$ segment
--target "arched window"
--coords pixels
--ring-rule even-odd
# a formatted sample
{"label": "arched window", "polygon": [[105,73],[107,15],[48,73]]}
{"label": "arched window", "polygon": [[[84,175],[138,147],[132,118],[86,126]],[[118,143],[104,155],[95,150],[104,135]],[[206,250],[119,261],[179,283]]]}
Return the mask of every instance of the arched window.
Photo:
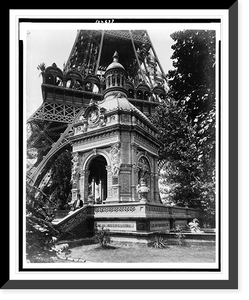
{"label": "arched window", "polygon": [[95,84],[93,84],[92,92],[95,93],[99,93],[99,87]]}
{"label": "arched window", "polygon": [[134,98],[134,90],[130,89],[128,91],[128,98]]}
{"label": "arched window", "polygon": [[147,91],[145,91],[144,94],[144,100],[149,100],[150,93]]}
{"label": "arched window", "polygon": [[61,78],[57,76],[56,75],[55,81],[55,85],[58,86],[63,86],[63,82]]}
{"label": "arched window", "polygon": [[89,92],[92,92],[93,86],[94,85],[90,82],[87,82],[85,86],[85,90]]}
{"label": "arched window", "polygon": [[138,90],[136,94],[136,98],[139,99],[141,99],[142,101],[143,97],[143,92],[140,90]]}
{"label": "arched window", "polygon": [[45,80],[46,84],[53,85],[54,85],[54,79],[53,75],[49,74],[47,74],[46,77],[46,82]]}
{"label": "arched window", "polygon": [[66,86],[67,88],[71,88],[73,84],[72,80],[70,79],[66,81]]}
{"label": "arched window", "polygon": [[117,78],[117,85],[120,86],[120,75],[118,73]]}
{"label": "arched window", "polygon": [[82,86],[81,82],[79,80],[75,80],[75,82],[73,88],[77,89],[78,90],[82,90],[83,89]]}

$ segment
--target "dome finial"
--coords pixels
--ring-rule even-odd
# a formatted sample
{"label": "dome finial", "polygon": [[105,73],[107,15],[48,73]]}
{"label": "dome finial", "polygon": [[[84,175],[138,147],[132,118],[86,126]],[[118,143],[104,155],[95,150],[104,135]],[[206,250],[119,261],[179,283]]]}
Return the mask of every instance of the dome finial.
{"label": "dome finial", "polygon": [[115,51],[113,56],[113,60],[114,62],[118,62],[118,60],[119,56],[117,51]]}

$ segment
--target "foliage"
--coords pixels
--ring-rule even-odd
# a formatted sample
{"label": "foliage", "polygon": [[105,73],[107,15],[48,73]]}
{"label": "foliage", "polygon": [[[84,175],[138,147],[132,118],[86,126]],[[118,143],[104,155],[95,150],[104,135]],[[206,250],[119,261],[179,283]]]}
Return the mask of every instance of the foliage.
{"label": "foliage", "polygon": [[40,72],[39,76],[40,78],[40,75],[44,72],[46,68],[46,64],[43,62],[41,63],[37,66],[37,70],[41,71]]}
{"label": "foliage", "polygon": [[159,236],[155,236],[153,244],[154,248],[159,249],[166,248],[166,241],[162,238],[164,237]]}
{"label": "foliage", "polygon": [[160,152],[160,159],[166,162],[164,166],[162,183],[166,186],[166,191],[169,195],[172,202],[180,206],[189,205],[189,207],[202,208],[205,221],[213,223],[215,211],[215,126],[216,119],[215,112],[215,31],[201,31],[186,30],[175,32],[171,36],[176,43],[171,47],[174,51],[172,56],[174,69],[169,71],[167,75],[169,90],[167,97],[157,108],[152,120],[159,130],[159,140],[163,143]]}
{"label": "foliage", "polygon": [[51,168],[51,170],[50,185],[45,189],[46,193],[50,194],[50,199],[54,202],[56,203],[56,208],[59,209],[63,209],[67,208],[67,203],[69,202],[71,195],[71,190],[72,186],[70,181],[71,177],[71,157],[72,159],[71,153],[68,149],[58,156],[58,157],[53,164]]}
{"label": "foliage", "polygon": [[102,246],[100,247],[104,248],[108,246],[109,243],[110,245],[111,239],[109,235],[109,229],[104,228],[104,226],[102,226],[101,229],[96,229],[95,231],[95,235],[94,237],[96,242],[97,242]]}
{"label": "foliage", "polygon": [[52,140],[48,138],[47,137],[44,133],[47,126],[47,122],[45,121],[37,121],[37,120],[34,122],[32,121],[28,123],[28,127],[27,127],[29,131],[27,134],[28,135],[27,142],[27,157],[28,159],[35,158],[31,155],[35,153],[36,160],[34,166],[37,166],[42,160],[44,156],[48,153],[51,148],[52,142]]}
{"label": "foliage", "polygon": [[193,221],[188,224],[188,226],[191,231],[191,233],[203,233],[203,231],[201,231],[199,224],[199,222],[197,218],[194,218]]}
{"label": "foliage", "polygon": [[200,30],[196,31],[192,30],[186,30],[173,33],[171,36],[175,43],[172,47],[174,52],[171,58],[175,69],[168,72],[168,85],[169,83],[171,97],[180,102],[179,104],[184,105],[186,111],[188,116],[188,120],[198,118],[213,108],[213,106],[215,99],[215,31],[207,30]]}
{"label": "foliage", "polygon": [[48,214],[45,207],[45,203],[50,202],[50,201],[46,194],[45,194],[37,188],[31,185],[27,181],[26,186],[26,253],[27,259],[31,262],[50,262],[52,257],[55,253],[52,248],[57,237],[61,234],[51,225],[52,215]]}
{"label": "foliage", "polygon": [[177,239],[177,244],[181,246],[184,245],[185,241],[184,240],[186,236],[184,235],[183,230],[178,224],[174,230],[176,232],[175,236]]}

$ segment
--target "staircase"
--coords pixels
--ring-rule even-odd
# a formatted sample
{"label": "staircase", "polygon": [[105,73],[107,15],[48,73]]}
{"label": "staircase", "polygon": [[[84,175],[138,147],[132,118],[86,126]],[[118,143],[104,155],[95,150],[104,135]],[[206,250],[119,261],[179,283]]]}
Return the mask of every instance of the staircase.
{"label": "staircase", "polygon": [[85,230],[88,224],[87,223],[87,219],[91,217],[91,214],[90,207],[87,205],[74,211],[73,212],[69,212],[69,214],[64,217],[60,219],[56,219],[52,221],[52,225],[55,226],[53,227],[63,233],[71,233],[75,231],[75,230],[79,232],[78,233],[82,234],[86,234],[87,232],[86,231],[88,230]]}

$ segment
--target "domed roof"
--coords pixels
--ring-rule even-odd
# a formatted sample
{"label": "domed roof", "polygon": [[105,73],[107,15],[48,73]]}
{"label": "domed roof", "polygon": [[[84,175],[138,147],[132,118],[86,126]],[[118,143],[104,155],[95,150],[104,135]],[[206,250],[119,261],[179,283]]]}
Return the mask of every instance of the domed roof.
{"label": "domed roof", "polygon": [[113,56],[113,62],[107,67],[106,71],[111,70],[109,69],[120,68],[124,70],[125,70],[123,66],[118,62],[118,57],[119,57],[117,52],[116,50]]}
{"label": "domed roof", "polygon": [[153,128],[154,126],[147,116],[146,116],[128,100],[124,94],[119,92],[117,92],[108,96],[102,101],[99,103],[99,107],[105,108],[106,112],[117,111],[124,111],[135,112],[144,122],[149,123]]}
{"label": "domed roof", "polygon": [[122,93],[115,92],[107,97],[106,97],[105,101],[102,102],[100,106],[104,108],[108,111],[120,110],[129,111],[133,110],[133,108],[135,108]]}

